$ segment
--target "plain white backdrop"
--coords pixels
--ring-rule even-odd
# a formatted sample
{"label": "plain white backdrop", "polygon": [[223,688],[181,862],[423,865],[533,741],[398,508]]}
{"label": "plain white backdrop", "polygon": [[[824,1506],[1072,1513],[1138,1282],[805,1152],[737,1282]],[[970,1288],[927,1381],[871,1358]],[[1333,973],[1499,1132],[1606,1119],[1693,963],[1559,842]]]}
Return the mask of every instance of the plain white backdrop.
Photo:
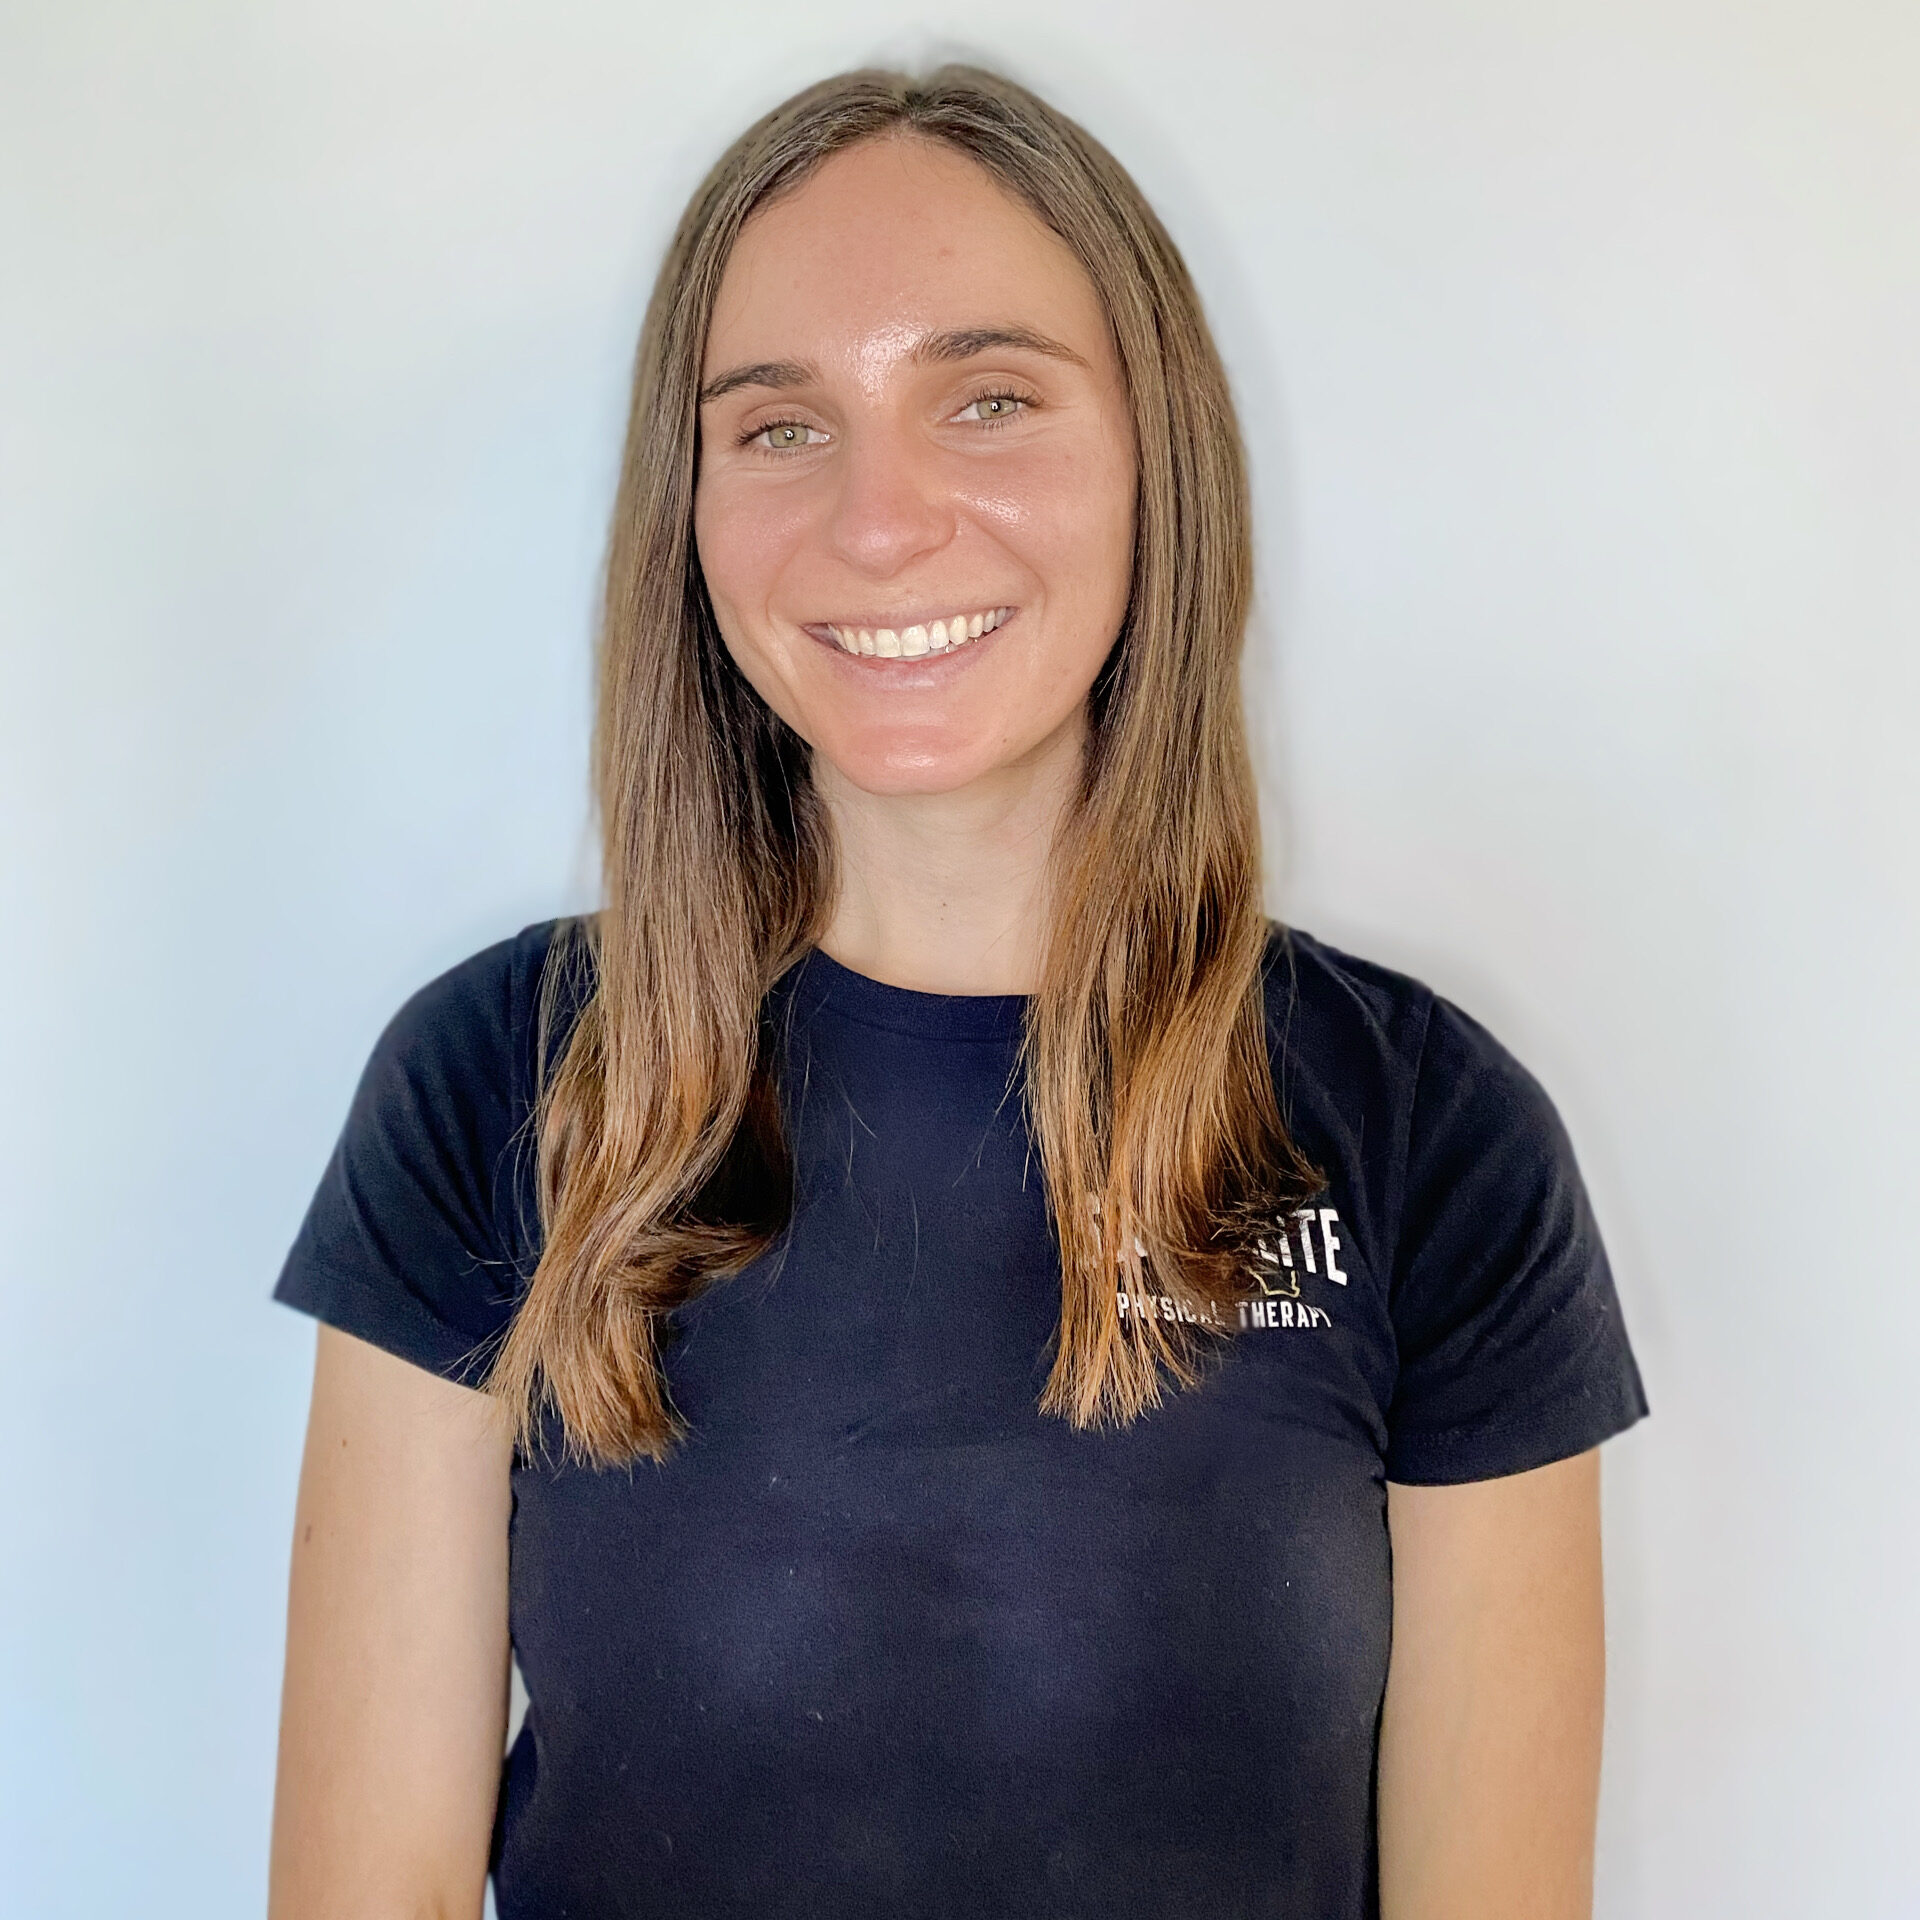
{"label": "plain white backdrop", "polygon": [[587,643],[634,330],[670,219],[726,138],[797,84],[861,60],[961,50],[1000,62],[1088,123],[1133,169],[1189,255],[1234,377],[1255,471],[1263,574],[1249,673],[1270,807],[1274,910],[1431,981],[1496,1028],[1560,1101],[1590,1178],[1656,1414],[1607,1455],[1613,1679],[1599,1879],[1607,1920],[1920,1916],[1920,1417],[1916,1416],[1920,891],[1920,12],[1899,0],[1193,0],[1151,7],[1087,0],[436,3],[432,0],[4,0],[0,26],[0,1395],[8,1436],[0,1538],[0,1904],[29,1920],[128,1913],[224,1920],[261,1911],[290,1517],[313,1330],[266,1296],[378,1027],[414,985],[485,942],[591,897],[583,774]]}

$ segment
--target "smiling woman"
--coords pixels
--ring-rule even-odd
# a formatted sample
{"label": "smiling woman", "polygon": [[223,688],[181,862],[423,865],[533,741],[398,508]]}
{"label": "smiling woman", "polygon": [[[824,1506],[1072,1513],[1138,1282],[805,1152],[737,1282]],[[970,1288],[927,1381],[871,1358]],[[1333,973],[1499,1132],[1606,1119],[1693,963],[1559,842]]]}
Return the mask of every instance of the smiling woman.
{"label": "smiling woman", "polygon": [[[952,149],[891,137],[838,153],[796,193],[759,213],[733,251],[707,333],[707,367],[723,367],[704,389],[695,531],[716,621],[748,683],[816,752],[815,777],[886,795],[944,794],[1011,767],[1064,792],[1080,772],[1088,692],[1125,615],[1133,542],[1133,426],[1111,331],[1088,277],[1054,231]],[[800,339],[811,349],[801,362],[779,349]]]}
{"label": "smiling woman", "polygon": [[[490,1866],[502,1915],[954,1914],[1564,1920],[1587,1910],[1601,1668],[1595,1446],[1645,1410],[1606,1264],[1565,1138],[1542,1091],[1482,1028],[1422,987],[1267,920],[1237,676],[1251,577],[1245,476],[1225,378],[1178,252],[1112,156],[1043,102],[990,73],[848,75],[802,93],[742,136],[698,192],[670,248],[644,327],[608,569],[595,755],[607,904],[580,924],[530,928],[423,990],[382,1038],[277,1293],[324,1320],[296,1539],[274,1861],[275,1914],[476,1912]],[[526,1721],[500,1769],[509,1633],[529,1688]]]}
{"label": "smiling woman", "polygon": [[[946,794],[1009,767],[1070,786],[1081,763],[1087,691],[1119,632],[1130,582],[1135,458],[1127,391],[1104,310],[1065,243],[1016,198],[990,188],[975,163],[948,148],[894,138],[853,146],[748,225],[723,277],[708,334],[703,405],[696,531],[703,576],[732,659],[773,711],[818,751],[814,777],[885,795]],[[781,349],[807,341],[804,361]]]}
{"label": "smiling woman", "polygon": [[[1106,317],[1085,272],[1058,236],[958,152],[896,137],[853,146],[749,224],[727,265],[707,337],[707,365],[728,368],[705,386],[695,526],[702,571],[729,654],[771,709],[815,749],[815,781],[876,796],[944,795],[988,781],[1044,788],[1054,805],[1080,778],[1088,691],[1122,624],[1130,583],[1136,461],[1127,390]],[[798,340],[811,346],[804,362],[768,351]]]}

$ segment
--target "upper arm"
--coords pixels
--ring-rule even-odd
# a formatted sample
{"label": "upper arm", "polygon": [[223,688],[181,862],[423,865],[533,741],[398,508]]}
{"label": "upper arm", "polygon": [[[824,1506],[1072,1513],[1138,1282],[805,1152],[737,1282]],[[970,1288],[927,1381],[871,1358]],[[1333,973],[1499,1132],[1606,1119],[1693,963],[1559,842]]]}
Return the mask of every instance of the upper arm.
{"label": "upper arm", "polygon": [[294,1532],[270,1892],[273,1920],[340,1915],[480,1915],[505,1731],[508,1680],[507,1561],[512,1446],[506,1421],[495,1402],[341,1331],[321,1326]]}
{"label": "upper arm", "polygon": [[1388,1486],[1393,1570],[1393,1635],[1380,1744],[1379,1833],[1382,1920],[1585,1920],[1591,1910],[1592,1849],[1600,1754],[1604,1672],[1597,1449],[1500,1479],[1445,1486]]}

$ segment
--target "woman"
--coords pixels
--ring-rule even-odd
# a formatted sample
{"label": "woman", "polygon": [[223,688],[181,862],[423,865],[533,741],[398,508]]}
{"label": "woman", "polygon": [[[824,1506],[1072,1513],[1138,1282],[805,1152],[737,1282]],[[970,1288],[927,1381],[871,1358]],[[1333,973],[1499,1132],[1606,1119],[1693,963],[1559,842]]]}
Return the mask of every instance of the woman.
{"label": "woman", "polygon": [[[693,199],[646,316],[609,564],[596,753],[608,903],[588,924],[530,929],[425,988],[383,1036],[277,1294],[323,1319],[296,1535],[273,1871],[274,1914],[477,1913],[490,1858],[503,1920],[539,1915],[1570,1916],[1588,1911],[1602,1666],[1595,1447],[1645,1410],[1608,1273],[1564,1135],[1536,1084],[1471,1020],[1421,987],[1267,922],[1236,674],[1251,576],[1245,477],[1225,380],[1177,253],[1117,163],[1069,121],[994,75],[950,68],[925,81],[857,73],[804,92],[744,135]],[[503,1772],[510,1628],[530,1703]]]}

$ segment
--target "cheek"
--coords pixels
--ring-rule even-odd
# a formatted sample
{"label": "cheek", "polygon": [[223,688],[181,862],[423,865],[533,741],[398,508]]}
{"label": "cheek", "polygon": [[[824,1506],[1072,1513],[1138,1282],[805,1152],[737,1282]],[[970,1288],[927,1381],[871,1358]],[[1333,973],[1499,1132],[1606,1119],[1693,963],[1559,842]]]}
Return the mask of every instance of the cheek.
{"label": "cheek", "polygon": [[813,735],[789,684],[793,668],[776,643],[766,607],[789,560],[805,538],[805,517],[795,496],[776,497],[770,489],[728,486],[724,477],[711,483],[703,474],[697,483],[693,519],[695,552],[726,650],[745,680],[778,716],[812,743]]}
{"label": "cheek", "polygon": [[1084,465],[1076,494],[1082,503],[1080,528],[1093,578],[1103,583],[1109,603],[1123,605],[1131,585],[1137,506],[1137,462],[1130,422],[1111,421],[1097,451]]}
{"label": "cheek", "polygon": [[1059,555],[1067,644],[1059,649],[1061,677],[1076,701],[1085,699],[1119,632],[1131,594],[1136,512],[1135,478],[1130,447],[1112,450],[1080,473],[1049,533]]}
{"label": "cheek", "polygon": [[1123,612],[1131,583],[1135,514],[1135,479],[1131,445],[1104,439],[1046,450],[1045,455],[996,475],[993,489],[977,491],[970,503],[977,518],[1031,571],[1043,587],[1054,644],[1082,640],[1102,656]]}
{"label": "cheek", "polygon": [[1135,471],[1130,435],[1117,435],[1109,426],[1088,423],[1073,432],[1039,442],[1018,457],[994,462],[991,480],[974,494],[983,516],[999,521],[1010,532],[1020,528],[1062,551],[1083,555],[1130,533]]}
{"label": "cheek", "polygon": [[696,553],[716,609],[728,627],[729,642],[751,636],[730,631],[738,623],[751,629],[793,552],[804,541],[809,515],[797,490],[735,485],[725,475],[710,478],[703,474],[697,482],[693,516]]}

